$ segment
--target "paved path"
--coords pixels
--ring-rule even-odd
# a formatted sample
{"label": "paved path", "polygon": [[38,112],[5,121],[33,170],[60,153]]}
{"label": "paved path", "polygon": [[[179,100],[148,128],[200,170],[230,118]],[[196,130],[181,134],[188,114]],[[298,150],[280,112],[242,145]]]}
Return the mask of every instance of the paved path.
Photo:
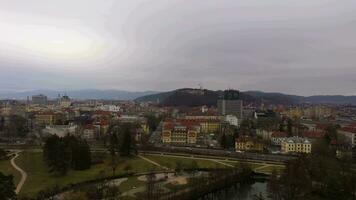
{"label": "paved path", "polygon": [[27,173],[19,167],[16,165],[15,160],[19,155],[20,152],[16,152],[14,157],[11,160],[11,164],[16,170],[20,172],[22,176],[21,179],[18,184],[15,191],[17,195],[20,192],[27,178]]}

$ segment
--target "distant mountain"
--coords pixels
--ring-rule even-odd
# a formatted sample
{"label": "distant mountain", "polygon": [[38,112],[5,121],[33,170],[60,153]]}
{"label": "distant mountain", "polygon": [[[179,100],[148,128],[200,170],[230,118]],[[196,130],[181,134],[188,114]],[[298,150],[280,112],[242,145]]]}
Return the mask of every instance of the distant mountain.
{"label": "distant mountain", "polygon": [[305,97],[294,95],[289,95],[281,93],[269,93],[258,91],[245,91],[244,94],[247,94],[253,97],[259,101],[264,103],[271,104],[275,104],[288,105],[297,104],[303,102],[303,98]]}
{"label": "distant mountain", "polygon": [[45,95],[49,97],[47,98],[57,98],[58,94],[62,95],[67,94],[70,98],[77,99],[101,99],[124,100],[132,100],[142,96],[150,95],[158,93],[158,92],[153,91],[135,92],[119,90],[106,90],[88,89],[84,89],[82,90],[57,91],[55,90],[37,90],[21,92],[0,92],[0,99],[26,99],[28,95],[31,98],[32,95],[44,94]]}
{"label": "distant mountain", "polygon": [[322,103],[339,104],[351,104],[356,105],[356,96],[351,96],[333,95],[320,95],[316,96],[305,97],[302,102],[309,103]]}
{"label": "distant mountain", "polygon": [[[294,95],[289,95],[281,93],[269,93],[258,91],[245,91],[240,94],[243,101],[248,104],[257,104],[261,103],[270,104],[291,105],[305,103],[309,103],[318,104],[322,103],[337,104],[352,104],[356,105],[356,96],[311,96],[307,97]],[[135,101],[142,102],[149,102],[147,101],[155,102],[159,101],[162,106],[195,106],[206,105],[210,106],[212,105],[216,106],[217,101],[219,96],[221,95],[223,91],[201,90],[188,88],[180,89],[168,92],[154,94],[137,98]]]}
{"label": "distant mountain", "polygon": [[[184,88],[182,89],[178,89],[173,91],[155,94],[147,96],[140,97],[134,100],[140,102],[159,102],[163,106],[190,106],[188,107],[205,105],[210,106],[216,106],[218,98],[223,94],[223,91],[215,91],[204,89],[204,90],[188,88]],[[255,98],[247,94],[241,93],[240,98],[246,102],[255,102],[256,100]]]}

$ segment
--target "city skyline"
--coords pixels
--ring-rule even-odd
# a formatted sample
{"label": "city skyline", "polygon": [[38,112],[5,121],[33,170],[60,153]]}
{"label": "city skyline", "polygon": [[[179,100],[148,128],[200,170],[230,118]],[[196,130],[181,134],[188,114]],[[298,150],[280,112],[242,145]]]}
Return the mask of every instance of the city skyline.
{"label": "city skyline", "polygon": [[41,89],[60,90],[74,90],[86,88],[127,90],[132,91],[166,91],[186,87],[197,87],[200,83],[204,88],[215,89],[235,88],[243,91],[250,90],[257,90],[307,96],[329,94],[356,95],[356,71],[354,55],[356,51],[356,20],[356,2],[348,1],[342,2],[334,0],[290,1],[272,0],[267,2],[257,1],[204,1],[184,2],[176,0],[168,1],[87,1],[79,0],[74,2],[66,0],[55,2],[42,1],[36,4],[26,1],[13,0],[0,2],[0,25],[3,29],[0,33],[0,91],[24,91]]}

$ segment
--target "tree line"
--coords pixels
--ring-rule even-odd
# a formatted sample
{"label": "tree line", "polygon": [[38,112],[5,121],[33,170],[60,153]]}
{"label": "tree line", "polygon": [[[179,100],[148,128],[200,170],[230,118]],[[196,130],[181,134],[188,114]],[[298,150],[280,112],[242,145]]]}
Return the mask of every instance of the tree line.
{"label": "tree line", "polygon": [[46,139],[45,144],[43,148],[43,157],[45,162],[49,168],[51,173],[55,173],[59,175],[65,175],[70,169],[79,170],[83,170],[91,168],[91,155],[90,148],[87,142],[74,136],[68,135],[62,138],[54,135]]}

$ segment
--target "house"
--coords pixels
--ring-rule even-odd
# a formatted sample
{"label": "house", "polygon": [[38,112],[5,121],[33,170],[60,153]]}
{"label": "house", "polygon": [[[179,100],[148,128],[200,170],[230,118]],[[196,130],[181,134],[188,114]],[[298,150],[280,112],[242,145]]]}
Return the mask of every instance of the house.
{"label": "house", "polygon": [[47,112],[42,112],[35,114],[35,123],[38,125],[43,126],[50,125],[54,125],[56,121],[56,114],[54,112],[50,111],[45,111]]}
{"label": "house", "polygon": [[345,140],[347,144],[351,146],[351,147],[355,147],[356,133],[356,127],[354,126],[346,126],[348,127],[344,127],[339,130],[338,129],[338,134],[339,134],[344,137]]}
{"label": "house", "polygon": [[325,137],[325,132],[323,131],[306,131],[302,133],[302,136],[305,138],[307,138],[312,141],[319,139],[321,139]]}
{"label": "house", "polygon": [[271,135],[271,143],[274,145],[276,145],[280,146],[283,140],[284,141],[287,137],[289,135],[285,132],[273,132]]}
{"label": "house", "polygon": [[196,144],[199,131],[199,124],[193,123],[184,122],[180,122],[174,121],[176,122],[164,122],[163,124],[162,137],[162,141],[163,143],[182,144]]}
{"label": "house", "polygon": [[238,151],[263,151],[264,147],[263,143],[262,143],[255,138],[250,137],[246,136],[241,136],[243,137],[236,138],[235,141],[235,150]]}
{"label": "house", "polygon": [[281,142],[281,151],[284,153],[304,153],[308,154],[311,153],[312,145],[310,141],[306,138],[298,137],[289,137],[291,138],[287,138]]}
{"label": "house", "polygon": [[92,140],[96,138],[97,136],[97,129],[94,125],[90,124],[88,124],[83,127],[82,136],[81,134],[82,138],[89,140]]}

